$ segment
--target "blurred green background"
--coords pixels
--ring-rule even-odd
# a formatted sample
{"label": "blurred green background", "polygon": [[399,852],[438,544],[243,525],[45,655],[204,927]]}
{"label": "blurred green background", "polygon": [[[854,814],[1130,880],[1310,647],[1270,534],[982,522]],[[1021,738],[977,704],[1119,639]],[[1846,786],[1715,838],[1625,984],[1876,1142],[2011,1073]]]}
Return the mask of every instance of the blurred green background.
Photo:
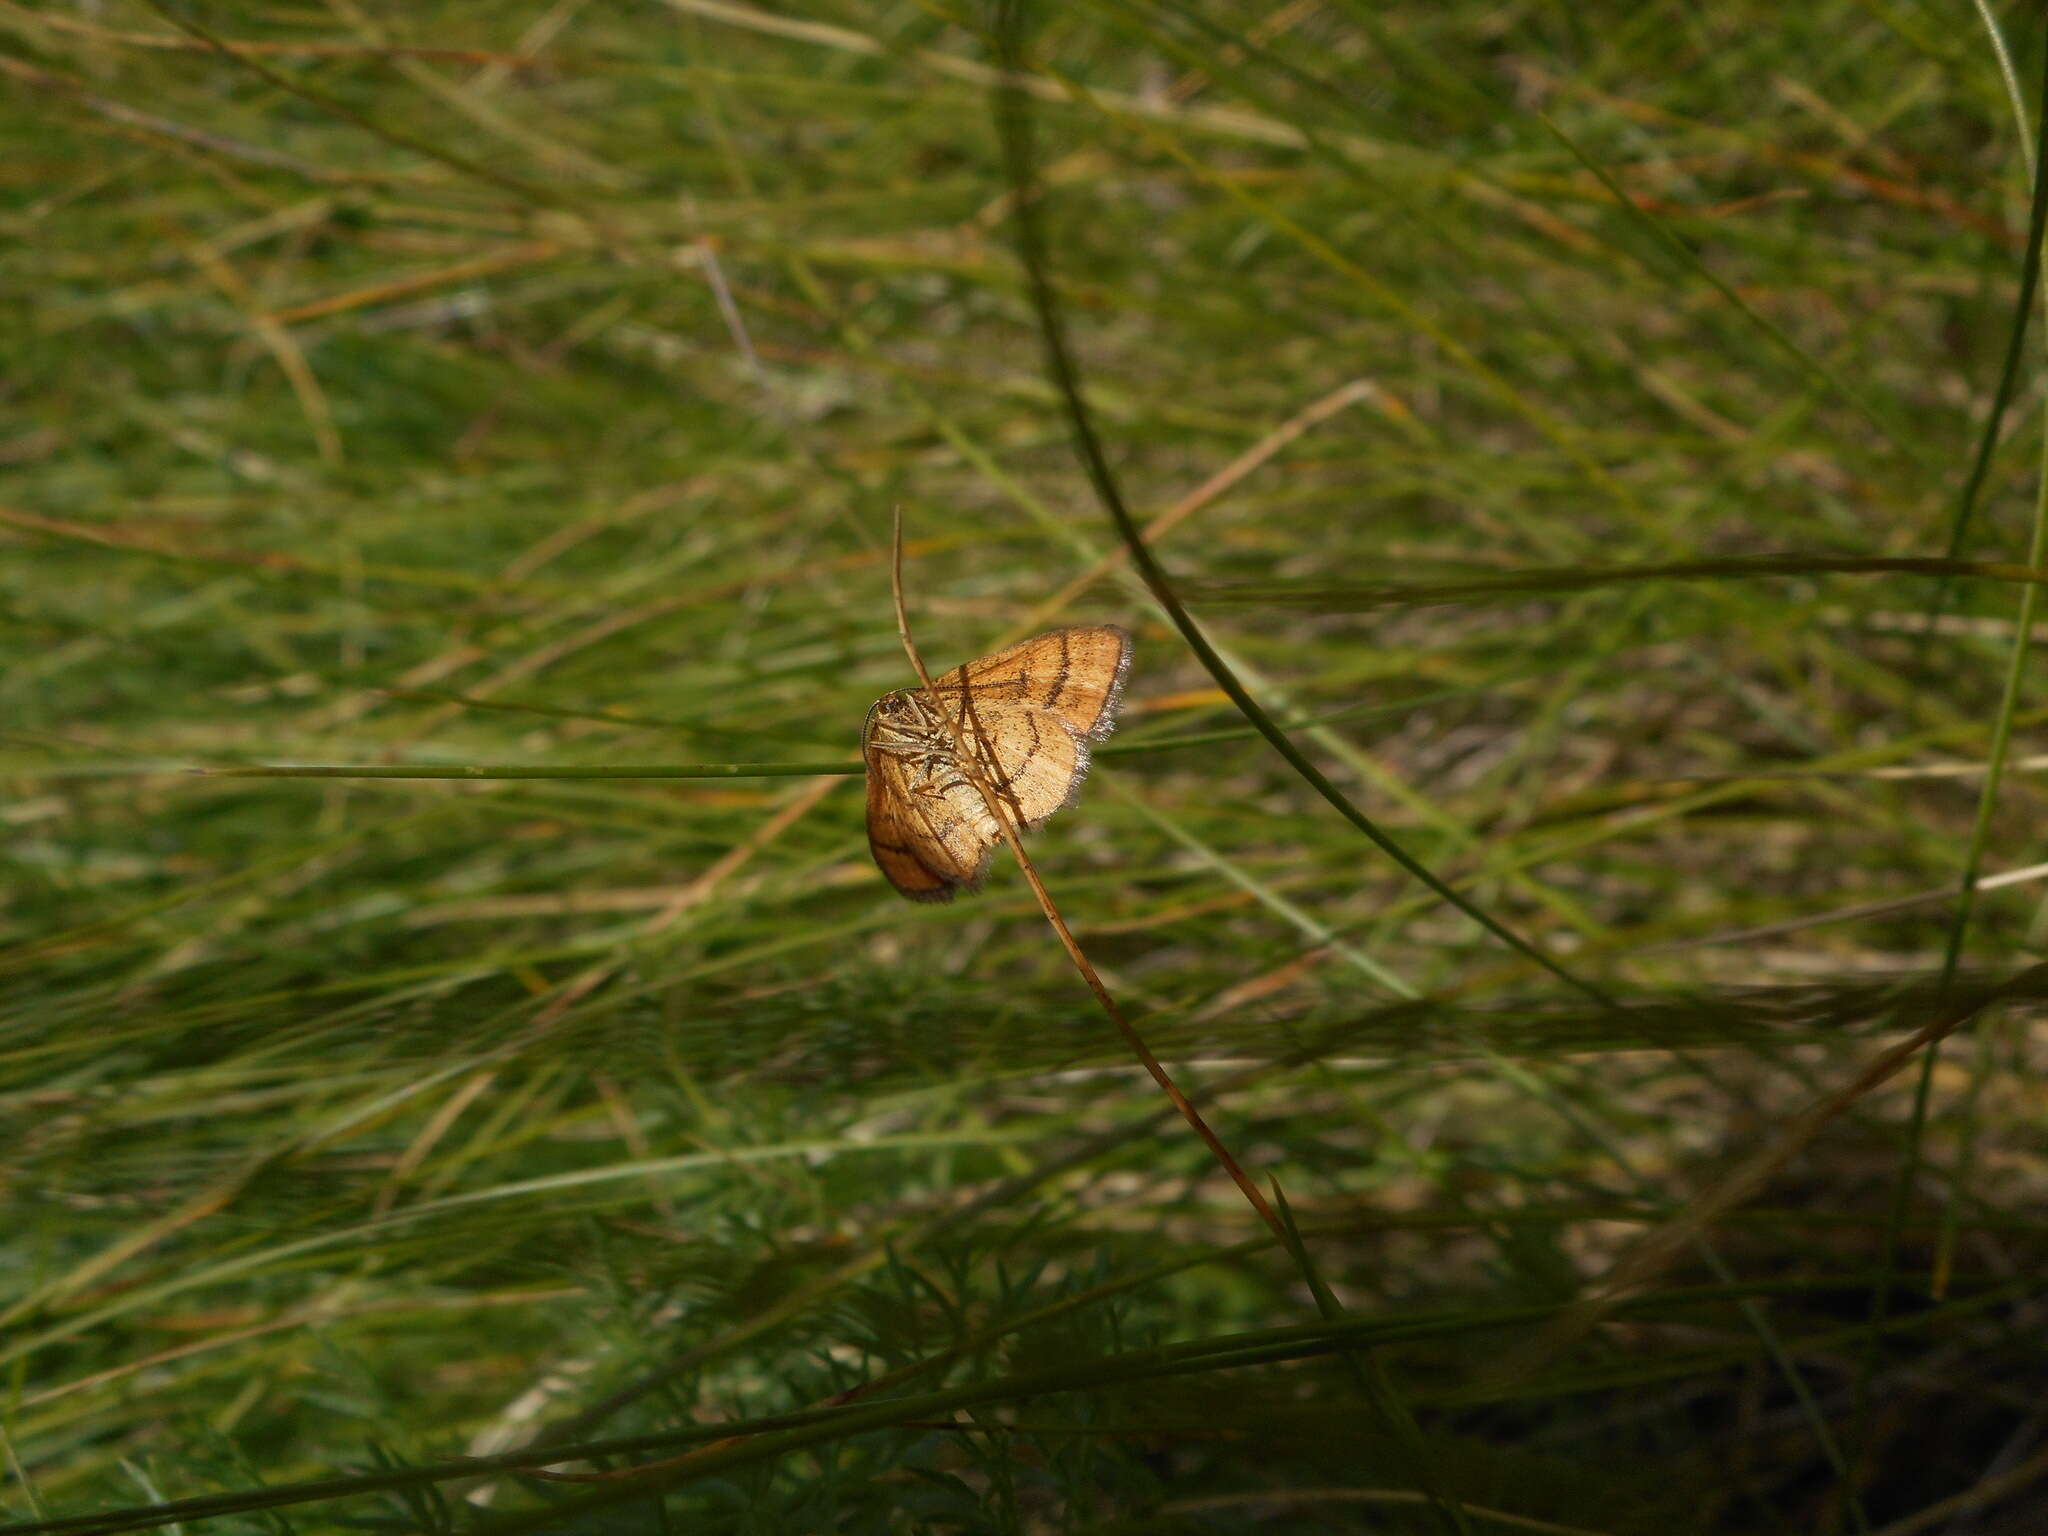
{"label": "blurred green background", "polygon": [[[1040,184],[1017,185],[996,136],[997,14],[974,5],[719,0],[4,4],[0,16],[0,1512],[9,1531],[827,1531],[2036,1532],[2048,1479],[2048,1135],[2041,1084],[2043,691],[2025,662],[2040,549],[2042,374],[2030,343],[1996,412],[2022,300],[2043,39],[2036,7],[1884,0],[1721,6],[1083,0],[1014,19]],[[1095,1010],[1005,854],[986,894],[934,909],[899,901],[866,858],[855,768],[866,705],[910,680],[888,607],[888,524],[903,509],[911,616],[935,668],[1062,622],[1121,622],[1137,636],[1126,713],[1081,802],[1034,839],[1037,865],[1110,987],[1258,1181],[1284,1189],[1301,1244],[1274,1242]],[[1251,692],[1364,816],[1572,979],[1534,965],[1400,870],[1250,729],[1137,580],[1077,458],[1013,241],[1020,196],[1045,224],[1048,280],[1118,482],[1181,596]],[[457,1460],[533,1449],[581,1476],[665,1461],[644,1479],[565,1483]],[[317,779],[192,773],[269,764],[379,770]]]}

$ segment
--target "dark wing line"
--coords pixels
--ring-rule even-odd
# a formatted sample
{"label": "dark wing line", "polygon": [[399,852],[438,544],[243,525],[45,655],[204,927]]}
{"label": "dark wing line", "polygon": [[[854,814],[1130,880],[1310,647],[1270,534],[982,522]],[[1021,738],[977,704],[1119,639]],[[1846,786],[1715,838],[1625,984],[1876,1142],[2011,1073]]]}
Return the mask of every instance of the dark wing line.
{"label": "dark wing line", "polygon": [[[1112,732],[1122,701],[1122,692],[1133,654],[1133,644],[1131,634],[1118,625],[1096,626],[1115,634],[1118,648],[1117,661],[1113,676],[1104,691],[1102,705],[1095,718],[1080,734],[1084,741],[1102,740]],[[1085,773],[1085,757],[1082,767]]]}

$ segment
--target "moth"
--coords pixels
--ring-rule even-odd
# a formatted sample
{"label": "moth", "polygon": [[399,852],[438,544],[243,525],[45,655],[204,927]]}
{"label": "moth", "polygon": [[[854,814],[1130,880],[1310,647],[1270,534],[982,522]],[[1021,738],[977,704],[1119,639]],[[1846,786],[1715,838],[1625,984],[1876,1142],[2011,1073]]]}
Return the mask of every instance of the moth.
{"label": "moth", "polygon": [[951,670],[932,681],[937,710],[921,686],[887,694],[870,708],[863,728],[868,842],[876,863],[897,892],[914,901],[941,902],[980,888],[1003,832],[983,796],[959,761],[954,736],[938,709],[951,716],[979,766],[982,779],[1020,829],[1034,829],[1077,797],[1089,763],[1089,745],[1112,731],[1131,654],[1131,636],[1118,626],[1100,625],[1052,630]]}

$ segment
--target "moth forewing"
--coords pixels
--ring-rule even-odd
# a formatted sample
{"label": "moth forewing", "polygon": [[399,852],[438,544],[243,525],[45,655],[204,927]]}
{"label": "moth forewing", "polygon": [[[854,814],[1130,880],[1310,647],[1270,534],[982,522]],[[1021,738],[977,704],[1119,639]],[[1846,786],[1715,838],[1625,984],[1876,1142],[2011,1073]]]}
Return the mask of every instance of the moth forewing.
{"label": "moth forewing", "polygon": [[977,700],[993,703],[1027,704],[1056,713],[1076,733],[1095,740],[1107,735],[1113,726],[1131,653],[1131,636],[1117,625],[1075,627],[1051,631],[966,664],[936,679],[933,687],[942,699],[967,691]]}

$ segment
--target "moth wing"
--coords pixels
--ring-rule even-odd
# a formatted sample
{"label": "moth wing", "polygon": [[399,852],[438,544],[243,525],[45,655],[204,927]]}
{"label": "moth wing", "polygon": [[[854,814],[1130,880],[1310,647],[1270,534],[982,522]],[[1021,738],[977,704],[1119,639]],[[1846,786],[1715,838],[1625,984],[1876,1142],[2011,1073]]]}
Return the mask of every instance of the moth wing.
{"label": "moth wing", "polygon": [[[1076,798],[1087,767],[1087,743],[1057,713],[1043,708],[983,702],[973,693],[966,702],[965,734],[978,741],[983,775],[992,791],[1006,800],[1013,816],[1025,829],[1034,829]],[[970,783],[966,793],[979,797]]]}
{"label": "moth wing", "polygon": [[916,770],[900,756],[870,748],[866,753],[867,775],[866,820],[871,856],[897,892],[915,901],[947,902],[960,892],[980,888],[1000,833],[970,784],[964,801],[957,793],[934,793],[916,788]]}
{"label": "moth wing", "polygon": [[1110,733],[1121,701],[1121,689],[1131,656],[1131,635],[1116,625],[1071,627],[1050,631],[961,666],[935,679],[934,687],[943,699],[967,693],[979,703],[1028,705],[1053,714],[1079,737],[1097,741]]}

